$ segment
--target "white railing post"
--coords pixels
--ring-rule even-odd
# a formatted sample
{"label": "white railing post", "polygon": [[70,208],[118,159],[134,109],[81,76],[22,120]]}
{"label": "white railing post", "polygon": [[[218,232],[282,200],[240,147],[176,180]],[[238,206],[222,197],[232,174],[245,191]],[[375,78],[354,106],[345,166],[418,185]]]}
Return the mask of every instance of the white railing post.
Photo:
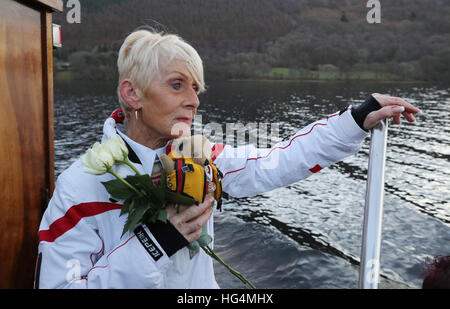
{"label": "white railing post", "polygon": [[361,253],[359,287],[363,289],[374,289],[378,288],[380,263],[381,236],[383,208],[384,188],[384,182],[386,151],[388,124],[387,120],[382,120],[377,127],[371,130],[371,137],[368,172],[366,186],[365,209],[364,216],[363,233]]}

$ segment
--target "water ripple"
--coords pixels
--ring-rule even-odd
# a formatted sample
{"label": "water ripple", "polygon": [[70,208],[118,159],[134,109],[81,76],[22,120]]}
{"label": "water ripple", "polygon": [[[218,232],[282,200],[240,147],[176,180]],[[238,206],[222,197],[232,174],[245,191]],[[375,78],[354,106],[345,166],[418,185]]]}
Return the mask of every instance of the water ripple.
{"label": "water ripple", "polygon": [[[386,93],[402,97],[422,110],[415,124],[389,125],[383,224],[383,238],[381,258],[382,287],[395,288],[421,287],[423,264],[425,257],[450,254],[450,99],[450,90],[444,86],[425,84],[375,84],[368,82],[304,83],[228,82],[211,84],[208,91],[200,97],[201,104],[198,112],[202,117],[202,123],[196,123],[194,127],[199,128],[210,122],[240,122],[244,124],[255,122],[278,123],[282,140],[308,124],[336,112],[351,104],[360,104],[368,94],[375,92]],[[224,212],[215,214],[216,234],[215,246],[218,253],[228,262],[249,277],[260,288],[355,288],[357,284],[369,147],[367,138],[357,154],[327,168],[303,181],[253,197],[224,201]],[[115,94],[115,86],[95,83],[73,83],[55,85],[55,174],[59,174],[90,146],[101,137],[103,121],[118,106]],[[215,265],[217,280],[222,287],[242,286],[220,266]]]}

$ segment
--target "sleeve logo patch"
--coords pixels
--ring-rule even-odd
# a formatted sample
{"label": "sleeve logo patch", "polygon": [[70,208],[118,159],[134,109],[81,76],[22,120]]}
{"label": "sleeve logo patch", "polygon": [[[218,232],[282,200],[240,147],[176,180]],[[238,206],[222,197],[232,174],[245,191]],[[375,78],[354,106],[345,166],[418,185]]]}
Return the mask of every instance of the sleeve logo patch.
{"label": "sleeve logo patch", "polygon": [[154,260],[155,262],[159,260],[163,255],[163,254],[155,244],[146,232],[142,226],[140,226],[136,228],[134,232],[137,237],[137,238],[142,245]]}

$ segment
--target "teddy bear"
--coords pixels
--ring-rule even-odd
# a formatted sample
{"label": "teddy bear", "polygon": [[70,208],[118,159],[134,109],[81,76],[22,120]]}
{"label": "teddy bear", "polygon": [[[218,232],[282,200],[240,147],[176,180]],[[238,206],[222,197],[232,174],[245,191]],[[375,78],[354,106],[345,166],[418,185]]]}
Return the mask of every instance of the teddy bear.
{"label": "teddy bear", "polygon": [[[194,135],[187,137],[182,137],[174,140],[167,147],[167,154],[161,154],[160,159],[166,175],[166,182],[169,189],[182,195],[185,195],[194,199],[200,204],[209,196],[213,197],[217,202],[217,208],[221,210],[222,196],[222,174],[212,162],[211,157],[211,146],[207,135]],[[212,237],[207,233],[207,227],[205,223],[199,239],[189,244],[190,254],[191,258],[199,251],[200,246],[206,246],[212,241]],[[190,206],[178,205],[177,208],[180,213]]]}

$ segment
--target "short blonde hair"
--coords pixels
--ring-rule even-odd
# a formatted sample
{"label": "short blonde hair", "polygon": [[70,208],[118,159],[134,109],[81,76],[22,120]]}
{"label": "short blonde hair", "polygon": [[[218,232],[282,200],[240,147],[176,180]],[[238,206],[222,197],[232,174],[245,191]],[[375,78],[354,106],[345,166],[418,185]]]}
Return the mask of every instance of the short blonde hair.
{"label": "short blonde hair", "polygon": [[136,30],[127,36],[120,49],[117,62],[119,77],[119,82],[117,90],[118,94],[119,104],[126,114],[131,111],[131,107],[125,102],[120,93],[120,85],[123,80],[130,79],[138,89],[145,93],[145,91],[155,77],[160,74],[162,70],[161,66],[169,64],[172,60],[177,60],[185,63],[187,69],[199,87],[198,93],[205,91],[204,77],[202,60],[195,49],[180,37],[174,34],[166,34],[148,29]]}

